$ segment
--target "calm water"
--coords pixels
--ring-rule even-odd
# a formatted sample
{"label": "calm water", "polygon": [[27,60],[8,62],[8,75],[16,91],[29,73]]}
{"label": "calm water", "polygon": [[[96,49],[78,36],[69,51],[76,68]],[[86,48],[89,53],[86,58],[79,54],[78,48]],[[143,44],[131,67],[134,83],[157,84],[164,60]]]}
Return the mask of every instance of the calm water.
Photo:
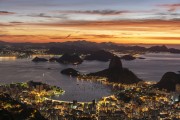
{"label": "calm water", "polygon": [[[51,85],[55,85],[60,87],[66,91],[64,95],[60,97],[54,98],[55,99],[66,100],[70,101],[74,100],[83,101],[91,101],[91,100],[100,98],[107,95],[111,94],[111,89],[106,86],[102,85],[98,83],[91,82],[79,81],[74,78],[60,74],[60,71],[66,68],[71,67],[76,68],[74,69],[78,70],[83,73],[95,72],[101,70],[102,70],[108,67],[109,62],[88,61],[84,61],[83,64],[77,66],[67,65],[63,65],[56,63],[35,63],[31,62],[31,59],[16,59],[13,57],[0,57],[0,84],[6,84],[14,82],[24,82],[32,80],[35,81],[39,81],[47,83]],[[169,71],[173,71],[175,72],[180,71],[180,55],[178,54],[160,53],[148,53],[148,54],[141,56],[147,58],[142,60],[138,59],[133,61],[121,61],[123,62],[123,66],[128,68],[138,75],[141,78],[148,81],[159,81],[164,73]]]}
{"label": "calm water", "polygon": [[73,67],[82,71],[83,72],[87,72],[100,70],[104,67],[100,67],[101,65],[105,67],[106,67],[106,63],[94,62],[83,62],[85,63],[79,66],[63,65],[56,63],[48,63],[50,62],[44,63],[35,63],[31,62],[31,59],[14,59],[14,57],[6,58],[2,57],[4,58],[0,58],[0,84],[8,84],[14,82],[22,82],[31,81],[29,80],[44,82],[49,84],[58,86],[65,90],[65,94],[62,96],[58,97],[54,97],[54,99],[57,99],[70,101],[74,100],[83,101],[90,101],[94,99],[98,99],[104,96],[107,96],[111,94],[111,92],[110,88],[99,83],[82,81],[79,81],[74,78],[67,76],[61,74],[60,71],[64,69],[69,67]]}
{"label": "calm water", "polygon": [[142,78],[143,80],[150,81],[159,81],[165,73],[170,71],[175,72],[176,72],[180,71],[180,54],[161,53],[149,53],[145,55],[143,55],[141,56],[147,58],[143,60],[138,59],[133,61],[128,62],[124,61],[123,62],[124,67],[126,67],[128,68],[138,75],[138,77]]}

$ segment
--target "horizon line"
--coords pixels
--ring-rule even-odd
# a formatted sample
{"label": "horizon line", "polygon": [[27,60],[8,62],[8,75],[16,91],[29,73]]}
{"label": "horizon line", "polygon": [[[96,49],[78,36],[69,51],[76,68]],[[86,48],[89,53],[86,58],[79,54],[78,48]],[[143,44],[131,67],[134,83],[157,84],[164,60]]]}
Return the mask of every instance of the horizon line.
{"label": "horizon line", "polygon": [[172,44],[174,43],[169,44],[155,43],[147,44],[149,43],[127,43],[113,42],[110,41],[106,42],[107,41],[102,42],[98,42],[87,40],[71,40],[59,42],[12,42],[1,40],[0,41],[0,42],[11,43],[27,43],[36,44],[40,44],[47,43],[45,44],[52,43],[59,43],[74,42],[81,42],[79,41],[83,42],[81,41],[96,43],[111,43],[115,44],[130,45],[180,45],[180,44]]}

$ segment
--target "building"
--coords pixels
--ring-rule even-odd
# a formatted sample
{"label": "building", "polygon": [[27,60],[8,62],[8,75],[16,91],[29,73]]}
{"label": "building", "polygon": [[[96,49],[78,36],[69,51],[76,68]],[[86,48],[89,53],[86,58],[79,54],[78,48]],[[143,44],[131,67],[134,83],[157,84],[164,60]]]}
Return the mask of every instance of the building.
{"label": "building", "polygon": [[180,94],[180,84],[176,84],[176,92]]}

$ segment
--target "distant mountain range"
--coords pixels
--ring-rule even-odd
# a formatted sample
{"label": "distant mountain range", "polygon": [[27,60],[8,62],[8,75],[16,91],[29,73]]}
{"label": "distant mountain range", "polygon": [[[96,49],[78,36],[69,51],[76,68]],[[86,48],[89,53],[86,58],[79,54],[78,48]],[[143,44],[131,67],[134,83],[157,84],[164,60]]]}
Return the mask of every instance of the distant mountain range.
{"label": "distant mountain range", "polygon": [[15,50],[24,49],[48,49],[47,53],[53,54],[70,53],[91,53],[95,51],[102,50],[114,50],[124,52],[132,51],[141,52],[165,52],[176,53],[180,53],[180,49],[170,48],[166,47],[165,45],[159,46],[152,46],[148,48],[141,46],[133,45],[135,46],[125,45],[109,42],[105,42],[99,43],[87,41],[83,40],[84,41],[74,41],[60,42],[42,43],[12,43],[8,42],[0,41],[0,48],[6,48]]}

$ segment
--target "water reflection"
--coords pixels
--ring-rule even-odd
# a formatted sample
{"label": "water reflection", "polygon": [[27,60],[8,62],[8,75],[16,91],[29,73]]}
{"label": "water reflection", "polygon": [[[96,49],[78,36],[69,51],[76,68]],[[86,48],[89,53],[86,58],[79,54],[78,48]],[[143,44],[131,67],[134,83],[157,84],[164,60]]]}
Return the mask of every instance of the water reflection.
{"label": "water reflection", "polygon": [[17,58],[18,57],[12,56],[1,56],[0,59],[0,61],[15,61]]}
{"label": "water reflection", "polygon": [[50,59],[48,58],[56,57],[60,57],[62,55],[54,55],[48,54],[50,55],[37,54],[39,55],[31,55],[30,58],[32,58],[32,59],[36,57],[45,58]]}

